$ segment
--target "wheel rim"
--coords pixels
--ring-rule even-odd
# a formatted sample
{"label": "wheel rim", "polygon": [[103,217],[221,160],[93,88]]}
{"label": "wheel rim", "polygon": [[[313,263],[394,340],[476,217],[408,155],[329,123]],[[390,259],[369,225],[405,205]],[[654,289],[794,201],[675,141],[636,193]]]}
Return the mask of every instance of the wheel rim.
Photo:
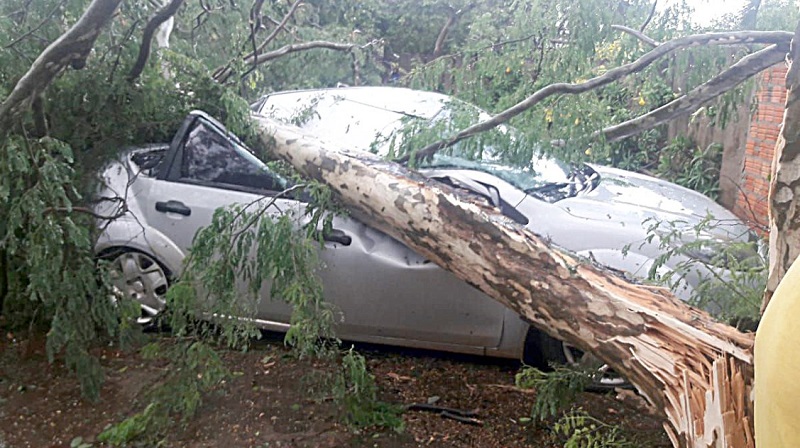
{"label": "wheel rim", "polygon": [[138,302],[142,310],[142,314],[136,321],[141,324],[149,324],[164,309],[166,301],[165,297],[168,285],[168,277],[160,265],[152,258],[145,254],[137,252],[128,252],[118,256],[112,263],[111,277],[115,292],[120,296]]}

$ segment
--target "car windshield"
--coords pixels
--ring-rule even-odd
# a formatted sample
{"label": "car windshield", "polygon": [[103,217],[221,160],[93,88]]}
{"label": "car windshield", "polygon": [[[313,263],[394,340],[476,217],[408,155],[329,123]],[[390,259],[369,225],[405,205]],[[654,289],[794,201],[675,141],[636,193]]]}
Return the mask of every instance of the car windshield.
{"label": "car windshield", "polygon": [[[350,149],[366,150],[391,159],[406,147],[418,148],[476,122],[490,117],[487,113],[474,106],[441,94],[403,89],[383,89],[378,96],[371,89],[349,89],[312,92],[290,92],[271,95],[261,104],[260,113],[300,126],[321,139],[339,143]],[[562,191],[561,198],[585,189],[579,185],[575,188],[578,170],[556,159],[539,155],[531,156],[531,145],[525,148],[525,142],[514,129],[502,126],[491,132],[460,142],[453,147],[439,152],[432,158],[422,162],[419,168],[443,168],[475,170],[493,175],[526,192],[539,196],[538,191],[543,189],[549,192]],[[513,166],[504,160],[524,160],[519,166]]]}

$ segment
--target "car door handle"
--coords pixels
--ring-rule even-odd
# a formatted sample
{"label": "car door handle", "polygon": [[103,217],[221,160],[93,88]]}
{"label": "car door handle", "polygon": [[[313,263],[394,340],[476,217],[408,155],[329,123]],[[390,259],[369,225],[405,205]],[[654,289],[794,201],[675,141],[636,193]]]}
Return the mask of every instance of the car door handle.
{"label": "car door handle", "polygon": [[348,246],[352,243],[352,238],[343,231],[338,229],[332,229],[329,231],[324,233],[323,236],[324,241],[329,242],[336,243],[340,244],[344,246]]}
{"label": "car door handle", "polygon": [[181,202],[179,201],[171,200],[164,202],[156,202],[155,207],[158,212],[167,213],[174,213],[179,214],[185,216],[191,216],[191,209]]}

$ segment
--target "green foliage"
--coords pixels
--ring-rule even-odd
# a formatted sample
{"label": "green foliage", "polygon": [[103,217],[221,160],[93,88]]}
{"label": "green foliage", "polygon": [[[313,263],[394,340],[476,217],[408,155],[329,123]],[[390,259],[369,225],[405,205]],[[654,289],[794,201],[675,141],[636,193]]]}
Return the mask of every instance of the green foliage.
{"label": "green foliage", "polygon": [[163,357],[170,360],[170,368],[165,379],[147,392],[148,403],[144,410],[104,430],[98,437],[99,441],[115,446],[124,445],[134,441],[149,444],[154,444],[161,439],[177,418],[184,424],[195,414],[202,401],[202,395],[212,390],[230,375],[215,350],[203,341],[179,341],[167,348],[154,349],[154,344],[148,345],[148,356],[154,356],[156,352],[163,351]]}
{"label": "green foliage", "polygon": [[531,412],[531,417],[538,420],[542,420],[554,416],[573,403],[578,396],[592,380],[592,374],[588,371],[567,366],[556,366],[552,372],[545,372],[525,365],[515,376],[515,381],[518,387],[536,390],[536,397]]}
{"label": "green foliage", "polygon": [[82,437],[75,437],[70,443],[70,448],[91,448],[92,444],[85,442],[84,442]]}
{"label": "green foliage", "polygon": [[[324,353],[334,338],[333,327],[335,315],[330,305],[323,300],[321,284],[317,275],[320,227],[322,232],[330,228],[331,215],[324,213],[325,204],[319,201],[329,201],[328,190],[317,187],[309,190],[318,200],[304,211],[286,209],[280,198],[295,195],[307,185],[298,184],[271,198],[266,197],[247,204],[236,204],[216,210],[210,225],[200,230],[195,237],[183,276],[167,293],[168,321],[175,335],[217,340],[231,347],[244,349],[252,338],[260,336],[252,322],[260,301],[267,297],[265,283],[269,283],[269,298],[284,301],[292,306],[291,327],[284,340],[302,356]],[[196,319],[198,315],[218,317],[214,322]]]}
{"label": "green foliage", "polygon": [[381,401],[377,397],[377,389],[373,376],[368,371],[364,357],[356,352],[351,347],[341,358],[341,369],[333,378],[333,393],[334,399],[343,406],[345,413],[345,421],[354,428],[361,429],[372,427],[382,427],[389,428],[397,432],[402,432],[404,428],[404,422],[402,418],[403,407]]}
{"label": "green foliage", "polygon": [[119,314],[130,316],[134,308],[122,300],[120,308],[113,307],[109,299],[112,293],[106,274],[102,269],[98,275],[92,249],[92,218],[74,210],[81,197],[74,186],[76,174],[72,167],[72,151],[64,143],[48,138],[32,140],[12,136],[0,144],[0,256],[4,258],[5,276],[3,312],[11,326],[50,325],[46,350],[51,360],[62,352],[67,366],[78,374],[83,392],[93,399],[99,392],[102,374],[99,362],[88,353],[91,346],[104,338],[115,338],[121,343],[129,341],[135,329],[128,325],[118,326]]}
{"label": "green foliage", "polygon": [[714,199],[719,195],[719,177],[722,161],[722,146],[718,144],[712,144],[704,149],[695,147],[692,141],[684,137],[678,137],[662,149],[659,158],[659,162],[656,173],[660,178],[671,181],[683,186],[699,192]]}
{"label": "green foliage", "polygon": [[[723,321],[757,320],[766,283],[768,262],[765,243],[753,234],[748,234],[749,238],[742,240],[740,235],[730,235],[726,238],[722,238],[726,224],[709,215],[698,224],[690,227],[683,222],[648,219],[643,223],[647,228],[647,241],[657,240],[662,253],[656,259],[648,274],[650,280],[669,287],[674,291],[682,291],[686,277],[696,276],[701,280],[692,282],[698,286],[692,291],[689,303],[710,312]],[[669,260],[673,263],[673,269],[663,269]]]}
{"label": "green foliage", "polygon": [[[7,323],[13,327],[49,326],[47,347],[50,358],[63,354],[68,367],[78,374],[84,393],[95,398],[103,373],[97,360],[89,354],[92,346],[111,337],[124,346],[135,338],[138,328],[131,328],[131,316],[139,314],[138,307],[122,299],[114,301],[103,263],[95,262],[94,245],[96,219],[89,213],[95,201],[96,170],[126,145],[169,140],[188,110],[201,108],[223,119],[231,129],[248,137],[249,115],[248,104],[225,87],[211,81],[203,64],[184,56],[167,52],[152,57],[169,63],[172,79],[164,79],[157,64],[150,64],[136,83],[127,82],[125,74],[139,48],[132,35],[149,12],[142,2],[125,2],[118,15],[98,40],[85,70],[68,70],[54,80],[43,96],[46,136],[39,138],[32,113],[25,114],[0,141],[0,264],[0,300]],[[0,53],[0,92],[8,93],[39,52],[78,19],[88,1],[59,2],[54,0],[37,2],[9,1],[0,5],[0,39],[13,43],[13,50]],[[38,27],[33,34],[23,32]]]}
{"label": "green foliage", "polygon": [[564,438],[563,443],[564,448],[617,448],[628,447],[632,448],[638,446],[625,438],[618,426],[605,423],[591,416],[580,409],[576,409],[564,414],[552,427],[555,434]]}

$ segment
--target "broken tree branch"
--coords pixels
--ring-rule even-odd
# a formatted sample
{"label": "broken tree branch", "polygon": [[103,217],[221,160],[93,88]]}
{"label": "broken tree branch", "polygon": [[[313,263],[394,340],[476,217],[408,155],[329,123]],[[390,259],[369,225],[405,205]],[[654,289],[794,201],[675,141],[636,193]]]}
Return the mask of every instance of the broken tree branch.
{"label": "broken tree branch", "polygon": [[42,52],[0,105],[0,134],[6,133],[12,122],[28,109],[33,99],[43,91],[61,71],[69,65],[76,69],[81,68],[85,65],[85,61],[102,29],[111,19],[122,0],[93,0],[79,20],[66,32],[53,42]]}
{"label": "broken tree branch", "polygon": [[788,47],[772,45],[747,56],[707,82],[695,88],[686,94],[660,107],[633,119],[607,127],[593,135],[594,137],[603,136],[606,141],[613,142],[632,136],[665,123],[680,116],[690,113],[706,103],[716,98],[764,70],[780,62],[784,57]]}
{"label": "broken tree branch", "polygon": [[[253,66],[257,61],[257,65],[282,57],[288,54],[319,48],[341,51],[347,51],[353,48],[355,44],[345,43],[339,43],[327,41],[311,41],[294,44],[289,44],[275,50],[245,59],[245,64]],[[219,72],[213,73],[213,79],[223,84],[234,71],[229,67],[225,67]]]}
{"label": "broken tree branch", "polygon": [[172,1],[160,10],[149,20],[145,26],[141,43],[136,61],[130,71],[127,78],[129,82],[136,80],[142,73],[149,57],[152,45],[152,38],[160,26],[176,14],[184,0],[170,0]]}
{"label": "broken tree branch", "polygon": [[643,32],[644,30],[649,24],[654,16],[658,4],[658,0],[654,0],[652,7],[649,14],[647,18],[641,26],[639,30],[639,32]]}
{"label": "broken tree branch", "polygon": [[442,53],[445,40],[448,34],[450,29],[459,17],[459,13],[451,9],[450,13],[446,22],[442,27],[439,32],[434,46],[433,54],[432,54],[434,58],[439,57]]}
{"label": "broken tree branch", "polygon": [[629,34],[633,36],[652,47],[657,47],[660,43],[641,32],[631,28],[621,25],[612,25],[611,28],[615,30],[623,32]]}
{"label": "broken tree branch", "polygon": [[[424,160],[439,151],[472,136],[492,129],[531,108],[548,97],[558,94],[580,94],[609,84],[633,73],[637,73],[662,57],[681,49],[699,46],[737,45],[748,44],[771,44],[788,45],[792,37],[792,32],[774,31],[767,32],[757,31],[746,32],[710,33],[687,36],[662,43],[633,62],[609,70],[603,74],[582,83],[554,83],[540,89],[522,101],[490,118],[464,129],[451,138],[435,142],[416,152],[413,156],[418,160]],[[400,163],[407,163],[412,155],[406,155],[396,160]]]}
{"label": "broken tree branch", "polygon": [[436,413],[441,417],[455,420],[467,424],[479,426],[483,425],[483,421],[479,420],[477,410],[464,410],[434,405],[426,403],[413,403],[404,406],[407,411],[411,410],[424,411]]}

